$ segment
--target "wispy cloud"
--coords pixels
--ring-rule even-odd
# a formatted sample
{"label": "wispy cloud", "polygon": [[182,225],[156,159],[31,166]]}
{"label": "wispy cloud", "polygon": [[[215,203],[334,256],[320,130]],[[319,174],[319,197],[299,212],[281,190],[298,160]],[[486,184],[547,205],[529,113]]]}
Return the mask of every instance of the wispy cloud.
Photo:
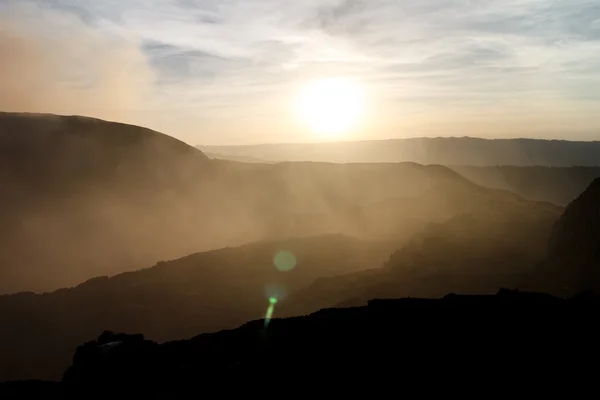
{"label": "wispy cloud", "polygon": [[8,111],[23,111],[94,115],[103,118],[123,120],[132,122],[136,120],[130,112],[149,106],[148,97],[155,82],[155,71],[149,67],[145,56],[135,43],[123,40],[118,36],[110,35],[91,27],[88,19],[64,10],[42,9],[34,4],[1,2],[0,10],[0,109]]}
{"label": "wispy cloud", "polygon": [[[38,38],[53,36],[64,43],[60,48],[62,62],[79,72],[79,80],[88,79],[95,88],[106,86],[106,78],[97,79],[99,65],[108,65],[102,70],[140,70],[125,79],[139,80],[144,75],[143,86],[135,85],[136,91],[143,92],[142,101],[129,104],[131,120],[169,132],[191,142],[274,141],[302,140],[302,132],[289,114],[288,105],[296,89],[308,78],[330,75],[349,75],[364,83],[373,97],[373,121],[360,134],[362,138],[428,134],[452,134],[565,136],[600,139],[600,117],[592,110],[600,106],[600,71],[596,55],[600,53],[600,4],[595,0],[357,0],[316,0],[294,1],[264,0],[24,0],[14,1],[0,0],[0,12],[19,22],[21,35]],[[83,32],[110,46],[96,46],[93,55],[79,47],[86,43],[56,37],[57,25],[64,31]],[[114,61],[115,48],[128,49],[130,64]],[[103,104],[88,113],[102,115]],[[69,80],[61,73],[61,83]],[[118,85],[133,86],[121,80]]]}

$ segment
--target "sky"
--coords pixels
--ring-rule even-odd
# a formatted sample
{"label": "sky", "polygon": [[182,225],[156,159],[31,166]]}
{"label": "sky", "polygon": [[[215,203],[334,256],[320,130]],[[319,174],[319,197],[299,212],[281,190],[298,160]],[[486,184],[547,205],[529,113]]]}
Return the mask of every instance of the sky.
{"label": "sky", "polygon": [[360,121],[334,140],[362,140],[430,136],[452,136],[560,138],[571,140],[600,140],[600,2],[593,0],[253,0],[0,0],[0,110],[83,115],[147,126],[194,144],[212,145],[333,140],[311,130],[297,113],[297,97],[310,82],[339,77],[351,79],[364,95]]}

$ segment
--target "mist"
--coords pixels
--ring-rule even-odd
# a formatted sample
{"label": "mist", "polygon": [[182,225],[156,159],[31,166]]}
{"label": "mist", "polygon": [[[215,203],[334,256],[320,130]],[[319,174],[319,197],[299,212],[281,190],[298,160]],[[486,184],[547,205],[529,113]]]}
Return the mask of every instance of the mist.
{"label": "mist", "polygon": [[[359,371],[396,363],[388,355],[414,353],[414,362],[404,368],[422,371],[425,364],[451,365],[473,335],[494,347],[509,335],[522,346],[544,335],[532,325],[540,307],[558,308],[564,317],[579,306],[591,310],[600,306],[600,207],[600,141],[569,141],[593,136],[598,123],[595,65],[583,59],[599,52],[593,31],[574,33],[571,28],[585,25],[596,10],[588,4],[530,2],[465,4],[459,2],[321,1],[144,1],[0,0],[0,398],[5,398],[3,380],[21,381],[13,388],[38,388],[43,398],[113,396],[121,385],[168,398],[170,390],[201,386],[218,376],[231,383],[284,361],[296,376],[281,368],[277,372],[303,382],[313,381],[305,371]],[[416,354],[433,343],[439,361]],[[372,356],[374,364],[365,365],[360,354]],[[49,386],[57,388],[55,397],[42,392]],[[546,328],[555,331],[556,321],[549,319]],[[482,315],[490,326],[482,330]],[[514,22],[513,33],[503,30]]]}
{"label": "mist", "polygon": [[[3,114],[0,120],[0,148],[3,186],[9,194],[2,209],[5,246],[0,254],[3,260],[2,292],[49,291],[76,284],[99,275],[111,275],[150,266],[159,261],[176,259],[186,254],[259,241],[329,234],[342,234],[360,238],[390,241],[398,249],[431,222],[439,222],[466,213],[486,214],[488,208],[528,210],[528,203],[510,195],[497,204],[495,192],[484,192],[457,173],[443,166],[424,166],[412,163],[386,164],[358,164],[296,163],[250,164],[210,159],[198,150],[166,135],[142,128],[85,118]],[[541,214],[545,228],[558,214],[550,209]],[[477,193],[477,202],[470,200],[471,193]]]}
{"label": "mist", "polygon": [[0,85],[0,110],[22,112],[86,115],[125,122],[140,122],[152,107],[150,96],[156,75],[134,40],[124,40],[117,32],[111,37],[86,24],[74,15],[53,11],[27,3],[20,4],[8,3],[0,16]]}

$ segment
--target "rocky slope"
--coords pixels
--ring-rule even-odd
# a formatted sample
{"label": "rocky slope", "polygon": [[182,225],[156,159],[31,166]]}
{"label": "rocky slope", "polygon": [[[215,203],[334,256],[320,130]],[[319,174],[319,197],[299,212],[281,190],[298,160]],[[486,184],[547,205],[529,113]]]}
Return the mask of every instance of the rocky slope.
{"label": "rocky slope", "polygon": [[538,283],[544,288],[557,292],[573,293],[585,290],[600,291],[600,178],[594,181],[580,196],[568,205],[564,213],[554,226],[552,234],[548,243],[548,254],[544,263],[540,266],[540,270],[546,269],[548,275]]}
{"label": "rocky slope", "polygon": [[26,379],[31,378],[57,379],[68,365],[74,347],[100,330],[108,329],[126,332],[144,332],[149,338],[160,341],[184,338],[200,333],[235,327],[245,322],[265,315],[271,296],[282,302],[294,292],[310,284],[318,278],[378,267],[388,258],[394,243],[370,241],[335,235],[260,243],[194,254],[171,262],[162,262],[153,267],[112,277],[98,277],[74,287],[45,294],[24,293],[12,295],[0,296],[0,318],[4,326],[0,333],[0,380]]}
{"label": "rocky slope", "polygon": [[530,166],[526,167],[504,166],[475,167],[471,166],[451,166],[452,169],[468,179],[483,186],[507,190],[515,193],[527,199],[541,201],[547,201],[558,205],[565,206],[579,196],[591,183],[595,179],[600,177],[600,167],[552,167]]}
{"label": "rocky slope", "polygon": [[554,220],[532,212],[526,215],[512,214],[506,211],[498,214],[491,213],[465,214],[440,223],[432,223],[416,235],[405,245],[396,250],[382,268],[354,272],[338,276],[320,278],[311,285],[293,294],[281,307],[283,315],[296,315],[315,311],[321,308],[340,306],[361,306],[373,298],[426,297],[439,297],[450,291],[463,294],[494,293],[500,287],[524,288],[534,274],[543,274],[534,267],[545,257],[546,245]]}
{"label": "rocky slope", "polygon": [[[293,389],[298,393],[309,393],[315,390],[348,394],[367,388],[371,396],[378,396],[401,385],[403,391],[419,390],[422,394],[479,392],[497,388],[505,392],[534,390],[538,393],[556,392],[559,387],[577,391],[592,387],[596,370],[587,360],[600,356],[600,346],[597,340],[600,329],[592,317],[600,310],[600,299],[596,297],[557,298],[546,295],[502,290],[495,295],[483,296],[448,295],[441,299],[372,300],[364,308],[328,309],[303,317],[253,321],[233,330],[201,335],[188,340],[160,344],[144,339],[143,335],[127,335],[105,332],[96,340],[83,344],[76,350],[71,367],[66,371],[61,384],[45,386],[44,398],[107,398],[131,396],[150,398],[189,398],[217,391],[221,395],[261,395],[267,390],[281,391]],[[5,393],[22,393],[34,383],[4,386]]]}

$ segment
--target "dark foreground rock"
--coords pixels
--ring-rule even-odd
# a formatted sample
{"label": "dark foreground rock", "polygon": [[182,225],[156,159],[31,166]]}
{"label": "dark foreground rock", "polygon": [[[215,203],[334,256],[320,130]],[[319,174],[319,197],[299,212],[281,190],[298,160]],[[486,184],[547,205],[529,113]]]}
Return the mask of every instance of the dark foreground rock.
{"label": "dark foreground rock", "polygon": [[[309,390],[314,394],[333,393],[351,393],[361,388],[369,388],[369,397],[379,397],[380,391],[391,388],[398,394],[439,394],[475,392],[484,395],[504,393],[538,395],[568,388],[571,397],[596,381],[600,351],[600,326],[597,322],[600,309],[600,297],[588,295],[562,299],[542,294],[524,293],[502,290],[495,296],[464,296],[451,294],[442,299],[373,300],[365,307],[323,310],[308,316],[273,320],[265,327],[265,321],[253,321],[237,329],[198,336],[189,340],[157,344],[138,335],[104,333],[96,340],[80,346],[59,387],[47,386],[48,394],[70,398],[203,398],[226,397],[239,394],[283,397]],[[33,398],[31,391],[22,397]]]}

